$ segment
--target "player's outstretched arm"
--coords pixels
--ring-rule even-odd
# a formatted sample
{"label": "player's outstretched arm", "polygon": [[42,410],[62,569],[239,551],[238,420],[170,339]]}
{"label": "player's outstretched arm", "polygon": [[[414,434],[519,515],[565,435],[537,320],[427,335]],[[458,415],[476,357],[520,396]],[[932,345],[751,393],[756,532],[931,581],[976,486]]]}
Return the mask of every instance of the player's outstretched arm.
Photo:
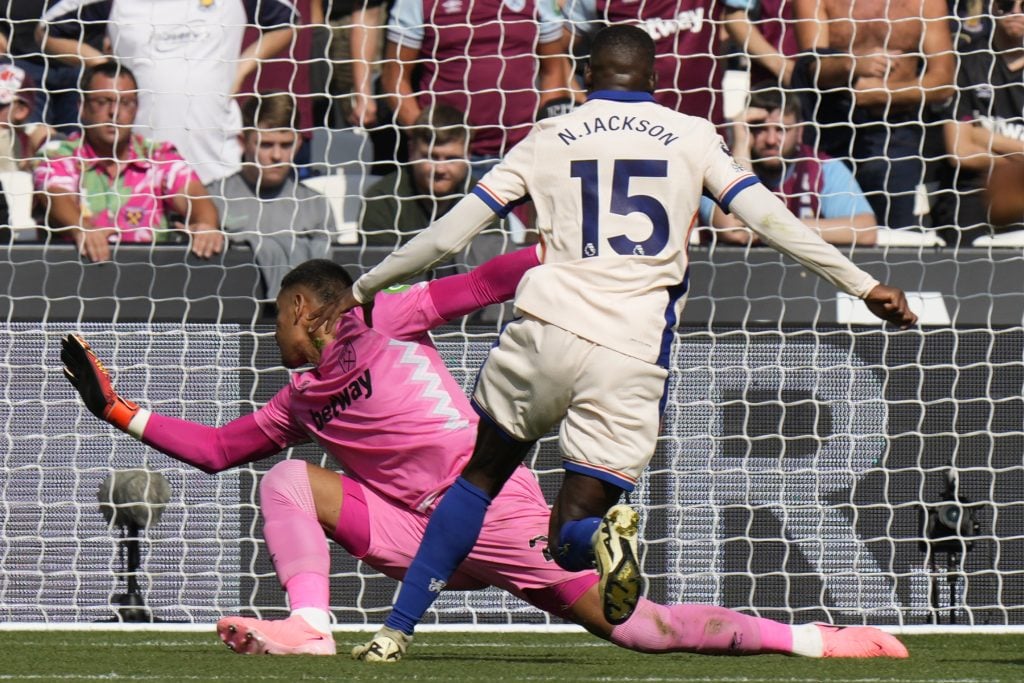
{"label": "player's outstretched arm", "polygon": [[911,311],[903,290],[885,285],[879,284],[874,287],[864,299],[865,303],[874,315],[902,329],[907,329],[917,323],[918,316]]}
{"label": "player's outstretched arm", "polygon": [[279,451],[280,447],[266,435],[258,425],[253,415],[248,415],[217,428],[168,417],[153,413],[117,395],[109,372],[86,341],[77,335],[70,334],[62,338],[61,358],[65,376],[78,391],[86,406],[94,415],[171,457],[209,473],[218,472],[236,465],[260,459]]}
{"label": "player's outstretched arm", "polygon": [[527,271],[540,263],[539,247],[534,245],[492,258],[467,273],[449,276],[431,281],[429,286],[431,296],[440,318],[451,321],[490,305],[504,302],[512,299],[523,276]]}
{"label": "player's outstretched arm", "polygon": [[863,299],[873,313],[880,318],[904,329],[915,323],[917,318],[908,305],[903,292],[897,288],[884,285],[854,264],[834,246],[825,242],[818,233],[805,225],[769,190],[759,183],[741,190],[729,208],[768,244],[777,250],[792,257],[813,272],[845,292]]}
{"label": "player's outstretched arm", "polygon": [[[533,245],[519,250],[492,258],[469,272],[448,276],[430,281],[429,290],[436,312],[441,319],[436,324],[451,321],[493,304],[512,300],[519,283],[526,271],[540,263],[539,246]],[[352,305],[347,291],[338,301],[326,304],[308,315],[311,333],[322,327],[331,330],[348,305]],[[364,304],[364,319],[372,326],[372,311],[373,299],[368,304]]]}

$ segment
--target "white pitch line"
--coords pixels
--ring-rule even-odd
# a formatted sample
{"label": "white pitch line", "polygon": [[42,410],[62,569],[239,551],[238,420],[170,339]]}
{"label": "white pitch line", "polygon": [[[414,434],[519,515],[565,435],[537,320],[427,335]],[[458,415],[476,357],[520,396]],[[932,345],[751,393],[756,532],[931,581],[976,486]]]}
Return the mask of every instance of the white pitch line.
{"label": "white pitch line", "polygon": [[[0,674],[0,681],[60,680],[65,681],[149,681],[158,680],[237,681],[239,676],[193,676],[176,674],[172,676],[154,675],[129,675],[113,672],[106,674],[46,674],[20,675]],[[698,677],[684,677],[650,677],[638,678],[602,677],[588,679],[594,681],[606,681],[615,683],[821,683],[821,678],[806,678]],[[887,678],[854,678],[842,679],[829,677],[829,683],[1005,683],[1000,679],[951,678],[947,679]],[[513,680],[528,683],[542,683],[552,681],[565,681],[562,677],[518,676],[508,679],[490,676],[492,680]],[[294,680],[294,674],[270,675],[256,675],[246,673],[245,680],[286,681]],[[375,672],[369,676],[355,675],[354,680],[395,680],[391,674],[377,676]],[[417,681],[451,681],[451,675],[431,676],[415,675]],[[313,676],[306,673],[301,680],[318,681],[337,681],[337,676]]]}
{"label": "white pitch line", "polygon": [[[155,640],[124,642],[120,641],[101,641],[89,639],[89,646],[108,648],[136,648],[142,646],[155,647],[201,646],[206,645],[219,646],[223,645],[216,636],[212,634],[210,638],[173,640]],[[445,648],[505,648],[510,646],[509,642],[453,642],[433,643],[417,641],[416,649]],[[27,647],[78,646],[82,643],[63,640],[59,641],[50,639],[44,641],[32,640],[19,640],[5,639],[4,643],[12,647],[20,646]],[[547,649],[569,646],[571,644],[547,644],[525,643],[523,644],[510,644],[517,649]],[[571,643],[572,648],[618,648],[614,645],[598,640],[591,642]],[[340,642],[357,642],[355,638],[339,638]]]}

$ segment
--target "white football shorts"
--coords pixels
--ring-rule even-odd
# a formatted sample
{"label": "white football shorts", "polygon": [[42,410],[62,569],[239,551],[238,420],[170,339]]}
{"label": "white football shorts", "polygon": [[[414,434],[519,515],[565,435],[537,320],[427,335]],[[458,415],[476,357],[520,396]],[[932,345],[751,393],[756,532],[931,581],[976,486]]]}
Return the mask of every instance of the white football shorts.
{"label": "white football shorts", "polygon": [[483,416],[518,441],[532,441],[542,437],[561,421],[559,440],[566,470],[587,474],[630,491],[654,453],[660,425],[662,399],[668,374],[666,369],[596,344],[557,326],[525,316],[507,325],[481,369],[474,395],[474,403]]}

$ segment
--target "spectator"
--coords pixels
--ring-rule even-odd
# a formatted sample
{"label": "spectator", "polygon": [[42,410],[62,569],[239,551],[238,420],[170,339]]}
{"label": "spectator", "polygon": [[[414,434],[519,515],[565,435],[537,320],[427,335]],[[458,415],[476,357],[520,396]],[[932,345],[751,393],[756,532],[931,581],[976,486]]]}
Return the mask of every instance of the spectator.
{"label": "spectator", "polygon": [[339,129],[347,125],[369,127],[377,125],[377,101],[373,99],[375,71],[381,55],[381,27],[384,21],[385,0],[313,0],[311,22],[318,26],[314,35],[311,74],[313,92],[326,94],[330,103],[324,116],[318,116],[316,121]]}
{"label": "spectator", "polygon": [[[205,183],[238,170],[241,152],[238,140],[240,113],[232,97],[262,60],[280,52],[293,41],[297,14],[289,0],[162,0],[158,6],[149,0],[96,1],[60,0],[48,10],[37,32],[44,50],[70,63],[90,65],[108,60],[108,56],[80,39],[85,28],[104,25],[114,57],[138,73],[140,85],[137,132],[147,137],[175,142]],[[263,32],[259,40],[242,50],[243,35],[247,24],[256,23]]]}
{"label": "spectator", "polygon": [[987,50],[991,49],[991,37],[993,26],[993,19],[989,9],[989,0],[947,0],[957,52],[962,53],[982,49]]}
{"label": "spectator", "polygon": [[468,0],[396,0],[388,27],[382,78],[383,89],[390,97],[398,125],[407,127],[415,124],[424,108],[440,102],[465,113],[472,130],[470,153],[473,175],[479,177],[498,161],[504,152],[527,135],[539,107],[549,101],[567,96],[570,71],[563,22],[553,4],[544,0],[518,0],[475,2]]}
{"label": "spectator", "polygon": [[[834,156],[853,158],[856,176],[877,216],[890,228],[902,228],[919,224],[914,208],[916,191],[925,180],[926,136],[925,110],[946,100],[953,94],[954,57],[946,0],[925,0],[921,3],[865,3],[854,0],[794,0],[797,36],[801,49],[810,53],[797,60],[791,85],[805,94],[805,116],[822,126],[821,141],[823,150]],[[847,135],[838,134],[840,125]],[[825,91],[820,100],[815,93]]]}
{"label": "spectator", "polygon": [[468,151],[470,136],[461,113],[450,106],[436,105],[422,111],[408,134],[409,163],[379,180],[366,191],[361,231],[367,244],[388,246],[397,248],[442,216],[476,185],[469,173]]}
{"label": "spectator", "polygon": [[[69,132],[78,125],[79,96],[78,91],[78,70],[42,55],[36,40],[36,28],[47,7],[48,0],[0,0],[0,55],[7,55],[15,65],[24,70],[30,82],[36,87],[23,93],[30,108],[30,122],[43,122]],[[87,36],[85,40],[90,40],[102,44],[102,37]]]}
{"label": "spectator", "polygon": [[168,211],[185,216],[193,254],[206,259],[223,250],[223,236],[216,224],[216,210],[195,173],[170,143],[147,140],[131,132],[138,106],[137,84],[132,71],[112,61],[106,61],[85,70],[81,84],[83,96],[80,114],[84,132],[66,141],[49,143],[44,149],[44,157],[35,170],[35,189],[45,195],[48,225],[57,229],[66,229],[68,238],[74,240],[82,254],[91,261],[104,261],[110,258],[110,243],[147,243],[167,239],[169,226]]}
{"label": "spectator", "polygon": [[[1004,156],[1024,156],[1024,12],[1021,0],[992,0],[993,25],[992,50],[974,50],[961,55],[957,77],[958,95],[951,100],[948,119],[944,126],[949,165],[945,170],[944,186],[947,190],[938,194],[932,213],[935,222],[947,244],[969,245],[979,236],[991,233],[990,223],[1001,221],[990,219],[984,193],[992,166]],[[1024,216],[1018,215],[1012,223],[1019,224]]]}
{"label": "spectator", "polygon": [[[469,172],[468,150],[471,138],[462,113],[449,106],[439,104],[422,111],[414,126],[409,131],[409,163],[400,165],[398,170],[382,178],[367,190],[361,224],[361,233],[366,244],[398,248],[442,216],[475,187],[476,181]],[[506,250],[508,243],[499,221],[495,220],[468,248],[453,270],[471,269]],[[510,306],[492,305],[470,318],[477,323],[491,323],[508,317],[512,312]],[[432,275],[444,274],[446,269],[436,267]]]}
{"label": "spectator", "polygon": [[753,0],[726,0],[722,3],[711,0],[653,0],[642,2],[631,0],[566,0],[565,9],[574,31],[589,35],[610,24],[629,23],[638,25],[655,40],[657,82],[656,99],[659,103],[683,113],[711,120],[715,125],[724,123],[722,104],[722,69],[719,64],[718,25],[724,15],[735,18],[745,15]]}
{"label": "spectator", "polygon": [[[835,244],[874,245],[877,231],[875,215],[851,172],[841,161],[832,159],[803,143],[803,123],[800,116],[800,105],[794,96],[783,100],[782,91],[776,88],[757,87],[752,91],[749,107],[739,116],[736,125],[732,152],[735,159],[752,170],[761,182],[780,197],[790,211],[829,242]],[[716,208],[711,200],[705,197],[701,206],[702,221],[715,227],[733,229],[719,233],[719,239],[729,242],[748,243],[752,234],[740,221]]]}
{"label": "spectator", "polygon": [[267,299],[276,299],[282,278],[294,266],[308,259],[329,257],[331,236],[336,228],[329,204],[324,196],[296,182],[295,156],[301,143],[297,127],[298,113],[294,96],[282,91],[253,96],[245,104],[242,111],[244,128],[242,134],[243,162],[241,170],[232,176],[214,182],[208,188],[219,213],[222,225],[233,241],[245,243],[252,248],[265,285]]}
{"label": "spectator", "polygon": [[725,28],[731,40],[746,54],[750,61],[750,83],[756,84],[768,81],[777,86],[789,88],[795,56],[798,51],[791,0],[751,0],[748,9],[739,9],[728,6],[724,14]]}
{"label": "spectator", "polygon": [[0,172],[7,172],[31,169],[31,159],[39,149],[54,133],[49,127],[38,123],[30,123],[32,108],[29,95],[25,93],[24,85],[26,74],[21,68],[11,64],[0,64]]}

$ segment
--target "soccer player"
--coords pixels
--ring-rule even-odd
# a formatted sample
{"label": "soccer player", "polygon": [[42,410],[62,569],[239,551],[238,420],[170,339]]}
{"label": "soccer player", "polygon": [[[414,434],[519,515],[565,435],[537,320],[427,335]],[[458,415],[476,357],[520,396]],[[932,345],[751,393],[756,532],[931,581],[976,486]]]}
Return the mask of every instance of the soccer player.
{"label": "soccer player", "polygon": [[[352,282],[343,268],[325,259],[306,262],[287,274],[278,298],[277,341],[286,367],[314,366],[294,374],[289,385],[256,413],[214,428],[155,414],[116,395],[106,370],[85,342],[72,334],[62,341],[62,358],[67,376],[94,414],[168,455],[211,473],[256,460],[301,442],[316,441],[347,471],[345,475],[294,459],[276,464],[260,481],[260,501],[267,545],[293,613],[279,622],[229,616],[218,624],[219,635],[236,653],[335,654],[328,609],[329,556],[323,540],[324,532],[372,567],[394,578],[403,576],[431,512],[469,458],[476,432],[476,415],[429,340],[426,330],[478,307],[510,297],[524,271],[538,262],[533,247],[491,260],[471,273],[377,294],[370,328],[361,309],[346,314],[331,332],[310,334],[306,314],[339,296]],[[692,605],[661,606],[642,600],[632,620],[617,627],[602,619],[596,573],[573,574],[551,563],[535,540],[546,531],[548,510],[535,477],[520,466],[491,508],[476,548],[449,583],[449,588],[478,588],[493,584],[623,647],[645,652],[784,653],[812,656],[908,656],[900,641],[871,627],[790,626],[712,606]]]}
{"label": "soccer player", "polygon": [[516,306],[522,317],[507,325],[481,370],[473,400],[482,420],[472,459],[433,515],[384,628],[367,647],[367,659],[383,659],[400,649],[395,633],[407,638],[438,594],[432,589],[448,580],[475,543],[475,536],[492,501],[538,439],[558,424],[566,474],[551,513],[549,547],[559,565],[576,572],[597,564],[605,619],[614,625],[626,621],[638,604],[642,579],[637,558],[637,514],[626,505],[616,505],[623,491],[630,491],[655,450],[672,333],[689,286],[686,248],[703,189],[711,193],[722,208],[736,214],[763,239],[849,294],[862,298],[877,316],[903,328],[917,322],[901,290],[880,284],[806,227],[777,198],[729,155],[710,121],[682,115],[653,101],[655,48],[650,36],[634,26],[617,25],[602,30],[595,37],[586,76],[589,100],[569,114],[542,120],[476,188],[446,215],[358,280],[337,304],[340,311],[370,300],[374,293],[461,250],[496,213],[503,214],[528,195],[533,200],[544,250],[543,263],[526,274],[516,293]]}

